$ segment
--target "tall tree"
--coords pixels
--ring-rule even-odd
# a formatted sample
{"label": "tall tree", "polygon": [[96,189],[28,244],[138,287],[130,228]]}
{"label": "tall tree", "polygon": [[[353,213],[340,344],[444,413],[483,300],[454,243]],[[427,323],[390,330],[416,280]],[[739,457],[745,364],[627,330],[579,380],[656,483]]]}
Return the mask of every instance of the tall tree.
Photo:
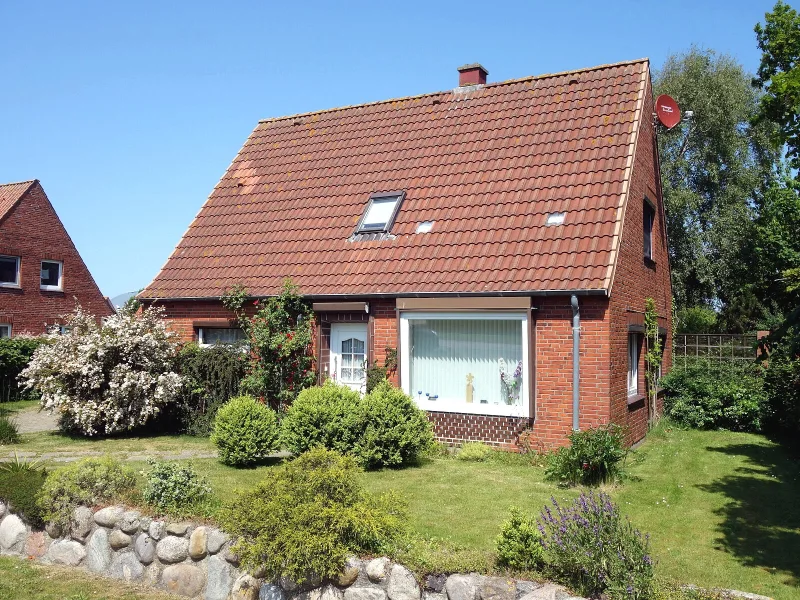
{"label": "tall tree", "polygon": [[659,134],[663,189],[666,210],[675,302],[678,309],[694,306],[707,306],[723,309],[734,302],[751,278],[746,257],[752,242],[759,198],[769,186],[774,176],[779,157],[771,138],[773,125],[767,120],[756,121],[760,97],[758,90],[752,86],[752,78],[734,58],[693,46],[687,53],[670,56],[655,77],[654,88],[657,94],[665,93],[674,97],[683,111],[691,110],[694,114],[672,130]]}
{"label": "tall tree", "polygon": [[779,0],[771,13],[765,13],[765,25],[757,24],[755,30],[758,46],[762,53],[761,62],[754,83],[764,90],[760,105],[759,118],[770,120],[777,124],[776,139],[787,147],[787,157],[792,168],[796,170],[800,168],[800,63],[800,16],[793,8]]}

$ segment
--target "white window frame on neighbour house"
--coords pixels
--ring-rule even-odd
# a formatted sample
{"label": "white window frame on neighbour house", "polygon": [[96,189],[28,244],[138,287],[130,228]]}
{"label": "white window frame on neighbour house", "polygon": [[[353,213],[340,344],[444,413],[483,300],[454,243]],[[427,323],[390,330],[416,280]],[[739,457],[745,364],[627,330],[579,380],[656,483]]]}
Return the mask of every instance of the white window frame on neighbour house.
{"label": "white window frame on neighbour house", "polygon": [[641,334],[636,332],[628,332],[628,345],[627,394],[629,398],[634,397],[639,395],[639,364],[641,356]]}
{"label": "white window frame on neighbour house", "polygon": [[[202,347],[211,347],[217,345],[233,345],[245,341],[244,334],[240,327],[197,327],[197,335],[198,345]],[[214,330],[237,331],[241,332],[242,336],[240,339],[234,341],[214,342],[206,342],[206,335],[209,330]]]}
{"label": "white window frame on neighbour house", "polygon": [[[401,311],[400,316],[400,372],[402,389],[413,398],[420,408],[432,411],[530,418],[529,355],[528,320],[527,313],[515,312],[441,312]],[[463,320],[486,321],[500,320],[517,321],[520,327],[521,361],[522,369],[519,396],[515,404],[504,404],[497,401],[482,403],[478,392],[469,404],[466,398],[468,393],[467,374],[461,373],[457,375],[459,382],[450,384],[451,389],[459,389],[455,397],[440,397],[438,393],[430,395],[431,390],[420,390],[412,389],[411,373],[412,367],[411,322],[416,320]],[[496,385],[500,388],[500,372],[498,367]],[[517,365],[509,364],[506,372],[512,372]],[[495,384],[479,382],[483,385],[495,386]],[[472,387],[472,391],[478,390],[480,386]],[[446,377],[448,373],[443,371],[442,377]],[[460,393],[461,384],[465,391]],[[464,376],[463,385],[459,379]]]}
{"label": "white window frame on neighbour house", "polygon": [[20,288],[20,256],[0,255],[0,259],[10,260],[14,260],[16,265],[16,278],[14,282],[0,282],[0,287]]}
{"label": "white window frame on neighbour house", "polygon": [[[40,289],[46,291],[63,291],[63,261],[45,259],[40,262]],[[58,281],[56,285],[41,283],[45,280],[44,273],[44,267],[45,263],[58,265]]]}
{"label": "white window frame on neighbour house", "polygon": [[10,338],[12,334],[12,324],[8,323],[0,323],[0,339],[6,338]]}

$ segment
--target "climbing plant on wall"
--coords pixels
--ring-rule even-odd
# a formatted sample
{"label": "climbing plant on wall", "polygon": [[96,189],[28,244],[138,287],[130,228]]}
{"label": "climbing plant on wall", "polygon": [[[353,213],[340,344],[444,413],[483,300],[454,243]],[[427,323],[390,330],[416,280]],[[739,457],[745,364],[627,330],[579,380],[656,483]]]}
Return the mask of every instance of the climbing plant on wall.
{"label": "climbing plant on wall", "polygon": [[658,323],[658,315],[654,299],[648,297],[645,302],[645,335],[646,341],[645,368],[649,408],[649,422],[652,427],[658,419],[657,404],[658,378],[663,354],[663,350]]}
{"label": "climbing plant on wall", "polygon": [[241,384],[240,391],[265,399],[277,409],[290,404],[301,390],[312,385],[315,380],[312,351],[313,313],[311,306],[301,296],[297,287],[287,278],[279,295],[253,301],[256,313],[249,317],[244,309],[249,296],[243,286],[234,286],[222,297],[223,304],[235,313],[249,343],[250,361],[248,372]]}

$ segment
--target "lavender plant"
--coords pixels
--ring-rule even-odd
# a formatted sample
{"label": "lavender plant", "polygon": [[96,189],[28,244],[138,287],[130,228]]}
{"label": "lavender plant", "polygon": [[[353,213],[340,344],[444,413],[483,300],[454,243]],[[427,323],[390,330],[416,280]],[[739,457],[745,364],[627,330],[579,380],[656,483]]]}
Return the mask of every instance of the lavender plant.
{"label": "lavender plant", "polygon": [[643,535],[625,518],[607,494],[590,492],[579,497],[570,505],[562,506],[552,497],[552,506],[546,506],[538,519],[538,527],[546,556],[546,562],[551,575],[584,596],[594,597],[605,594],[613,600],[646,600],[654,596],[654,563],[650,553],[649,536]]}

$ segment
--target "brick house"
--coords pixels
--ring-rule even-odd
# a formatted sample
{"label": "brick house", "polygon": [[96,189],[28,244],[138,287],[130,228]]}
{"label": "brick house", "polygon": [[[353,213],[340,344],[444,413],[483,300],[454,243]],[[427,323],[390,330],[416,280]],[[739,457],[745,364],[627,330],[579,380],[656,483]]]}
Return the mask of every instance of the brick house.
{"label": "brick house", "polygon": [[98,317],[111,315],[114,309],[100,291],[54,209],[38,180],[0,185],[0,337],[8,337],[24,333],[43,334],[48,327],[61,324],[63,315],[72,312],[77,302]]}
{"label": "brick house", "polygon": [[[649,409],[645,397],[643,320],[646,297],[655,298],[663,333],[669,330],[671,290],[649,64],[646,59],[575,71],[486,84],[487,71],[479,65],[462,66],[458,88],[442,92],[260,121],[152,283],[138,296],[146,303],[162,305],[184,339],[210,343],[235,339],[241,335],[219,298],[232,284],[243,284],[254,298],[275,294],[288,276],[312,303],[317,317],[316,355],[320,378],[331,377],[359,389],[364,383],[363,363],[384,362],[388,349],[397,351],[398,367],[393,380],[428,411],[441,441],[480,440],[511,448],[523,433],[537,446],[563,445],[568,431],[612,421],[627,426],[631,443],[645,436]],[[663,368],[671,363],[668,338]]]}

